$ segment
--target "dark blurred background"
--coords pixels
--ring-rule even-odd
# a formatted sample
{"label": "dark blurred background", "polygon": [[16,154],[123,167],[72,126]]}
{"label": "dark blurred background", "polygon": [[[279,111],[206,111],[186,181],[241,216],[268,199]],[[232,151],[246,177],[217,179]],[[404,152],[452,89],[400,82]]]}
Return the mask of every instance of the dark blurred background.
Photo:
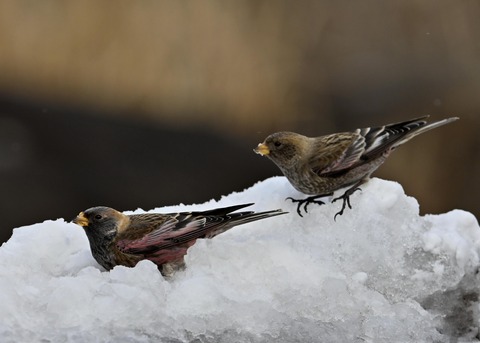
{"label": "dark blurred background", "polygon": [[286,130],[316,135],[409,119],[427,114],[434,120],[457,115],[462,120],[419,137],[397,150],[374,176],[398,181],[419,200],[422,213],[440,213],[459,207],[479,216],[480,132],[480,2],[476,1],[419,0],[307,1],[126,1],[110,2],[88,1],[0,1],[0,190],[1,242],[9,238],[12,228],[61,217],[70,219],[81,210],[96,205],[107,205],[122,210],[207,201],[245,188],[280,171],[268,160],[255,155],[251,150],[272,131]]}

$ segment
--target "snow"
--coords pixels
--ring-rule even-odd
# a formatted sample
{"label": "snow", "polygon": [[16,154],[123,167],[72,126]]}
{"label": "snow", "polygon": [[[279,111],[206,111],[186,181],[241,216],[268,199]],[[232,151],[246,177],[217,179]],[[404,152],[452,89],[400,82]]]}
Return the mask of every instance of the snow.
{"label": "snow", "polygon": [[[311,205],[308,214],[301,218],[296,214],[296,207],[286,197],[303,198],[283,177],[274,177],[258,183],[249,189],[198,205],[182,205],[158,208],[151,212],[166,212],[195,209],[199,210],[242,203],[256,202],[251,208],[258,211],[280,208],[291,213],[237,227],[211,240],[199,240],[186,255],[187,270],[178,273],[170,280],[165,280],[151,262],[143,261],[134,268],[116,267],[110,272],[104,272],[91,256],[87,239],[82,229],[61,218],[15,229],[10,240],[0,247],[0,336],[3,342],[153,342],[426,342],[475,341],[479,325],[479,277],[480,229],[476,218],[468,212],[455,210],[445,214],[420,216],[418,203],[414,198],[406,196],[398,183],[373,178],[350,198],[353,207],[333,221],[341,202],[321,206]],[[145,212],[139,209],[129,213]]]}

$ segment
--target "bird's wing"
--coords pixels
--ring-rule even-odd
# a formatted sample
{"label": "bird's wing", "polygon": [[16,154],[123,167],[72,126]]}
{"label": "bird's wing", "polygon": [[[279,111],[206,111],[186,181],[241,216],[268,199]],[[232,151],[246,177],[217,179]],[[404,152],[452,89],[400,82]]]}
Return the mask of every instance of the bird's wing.
{"label": "bird's wing", "polygon": [[160,219],[157,224],[152,218],[155,218],[155,214],[149,216],[150,221],[146,223],[144,215],[131,216],[131,227],[125,232],[119,235],[116,243],[118,248],[124,253],[137,254],[148,254],[163,249],[175,247],[204,236],[207,231],[212,227],[212,222],[207,225],[207,217],[199,215],[194,216],[188,213],[180,213],[173,215],[157,215]]}
{"label": "bird's wing", "polygon": [[422,132],[420,131],[427,123],[425,120],[428,116],[417,118],[402,122],[390,124],[384,126],[367,128],[357,130],[361,135],[365,137],[365,142],[366,144],[364,158],[366,160],[370,160],[399,145],[402,144],[412,138],[416,132]]}
{"label": "bird's wing", "polygon": [[280,215],[286,213],[279,210],[260,212],[245,211],[241,212],[234,212],[240,209],[253,204],[241,204],[200,212],[188,212],[169,214],[156,214],[152,213],[148,214],[134,215],[130,215],[130,224],[128,228],[118,234],[116,241],[117,248],[124,253],[150,255],[159,255],[161,250],[184,251],[189,247],[195,243],[196,239],[203,238],[211,238],[235,226],[266,218],[272,216]]}
{"label": "bird's wing", "polygon": [[310,165],[313,171],[319,175],[324,176],[333,175],[347,171],[350,168],[355,167],[372,160],[389,151],[413,137],[415,133],[420,131],[426,124],[425,119],[429,116],[425,116],[398,123],[395,123],[377,127],[369,127],[360,129],[350,132],[334,134],[317,138],[315,142],[314,149],[310,154],[311,158]]}
{"label": "bird's wing", "polygon": [[318,175],[325,175],[337,173],[347,169],[358,163],[362,155],[365,151],[365,139],[358,131],[334,134],[320,137],[316,139],[309,154],[311,156],[308,162],[310,168]]}

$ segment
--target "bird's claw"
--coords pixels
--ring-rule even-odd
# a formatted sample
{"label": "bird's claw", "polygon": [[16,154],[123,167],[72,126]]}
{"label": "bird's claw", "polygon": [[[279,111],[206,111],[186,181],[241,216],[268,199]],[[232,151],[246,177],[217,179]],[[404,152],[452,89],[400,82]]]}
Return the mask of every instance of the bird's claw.
{"label": "bird's claw", "polygon": [[349,189],[344,193],[344,194],[332,200],[332,203],[337,201],[338,200],[342,199],[343,201],[341,210],[335,214],[334,219],[335,222],[338,215],[342,216],[347,205],[349,209],[353,209],[352,208],[350,201],[350,197],[355,191],[360,190],[361,192],[361,188],[357,187],[353,187]]}
{"label": "bird's claw", "polygon": [[[304,199],[295,199],[291,197],[288,197],[284,200],[290,200],[294,203],[298,203],[297,208],[297,214],[303,218],[302,211],[302,205],[304,213],[308,213],[308,205],[312,203],[319,205],[323,205],[326,203],[317,199],[320,198],[332,195],[333,194],[323,194],[321,195],[317,195],[308,197]],[[343,214],[346,207],[352,209],[350,201],[350,197],[355,191],[360,190],[361,192],[361,188],[355,186],[347,190],[346,190],[344,194],[336,198],[331,201],[332,203],[338,200],[343,200],[342,207],[340,211],[334,215],[334,219],[336,222],[336,217]]]}
{"label": "bird's claw", "polygon": [[300,217],[304,218],[301,212],[301,207],[303,204],[303,209],[305,213],[308,213],[308,206],[310,203],[314,203],[318,205],[323,205],[326,203],[320,200],[317,200],[317,198],[326,196],[322,195],[320,196],[313,196],[303,199],[295,199],[291,197],[287,197],[286,200],[291,200],[293,204],[294,203],[298,203],[297,208],[297,213]]}
{"label": "bird's claw", "polygon": [[[298,203],[297,210],[296,210],[298,215],[303,218],[303,215],[301,213],[301,206],[304,201],[301,199],[295,199],[291,197],[288,197],[284,200],[291,200],[293,204],[294,203]],[[308,213],[306,209],[306,205],[307,206],[305,203],[304,209],[306,213]]]}

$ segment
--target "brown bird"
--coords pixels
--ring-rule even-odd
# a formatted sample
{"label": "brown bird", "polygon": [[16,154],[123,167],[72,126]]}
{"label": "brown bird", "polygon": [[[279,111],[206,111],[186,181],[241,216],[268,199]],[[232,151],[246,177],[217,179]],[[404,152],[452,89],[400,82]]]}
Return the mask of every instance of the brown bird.
{"label": "brown bird", "polygon": [[126,215],[108,207],[94,207],[81,212],[72,222],[83,227],[87,235],[89,241],[91,252],[96,261],[108,271],[117,265],[132,267],[142,260],[146,259],[156,263],[163,276],[169,276],[177,270],[184,268],[184,256],[189,248],[200,238],[212,238],[230,229],[235,226],[287,213],[277,210],[256,213],[252,211],[231,213],[237,210],[253,204],[243,204],[200,212],[190,212],[163,214],[157,213],[149,213],[133,215]]}
{"label": "brown bird", "polygon": [[452,122],[460,118],[454,117],[427,124],[426,116],[399,123],[389,124],[384,126],[359,129],[351,132],[338,133],[312,138],[291,132],[279,132],[270,135],[253,150],[257,153],[266,156],[276,164],[287,178],[294,188],[303,193],[311,196],[305,199],[286,198],[298,203],[297,212],[301,217],[301,206],[304,205],[304,210],[307,214],[307,206],[312,203],[321,205],[325,203],[317,199],[333,195],[333,192],[342,188],[349,187],[343,195],[336,198],[331,201],[343,200],[342,209],[334,216],[342,215],[347,205],[351,208],[350,197],[370,176],[386,159],[395,148],[416,136],[427,131]]}

